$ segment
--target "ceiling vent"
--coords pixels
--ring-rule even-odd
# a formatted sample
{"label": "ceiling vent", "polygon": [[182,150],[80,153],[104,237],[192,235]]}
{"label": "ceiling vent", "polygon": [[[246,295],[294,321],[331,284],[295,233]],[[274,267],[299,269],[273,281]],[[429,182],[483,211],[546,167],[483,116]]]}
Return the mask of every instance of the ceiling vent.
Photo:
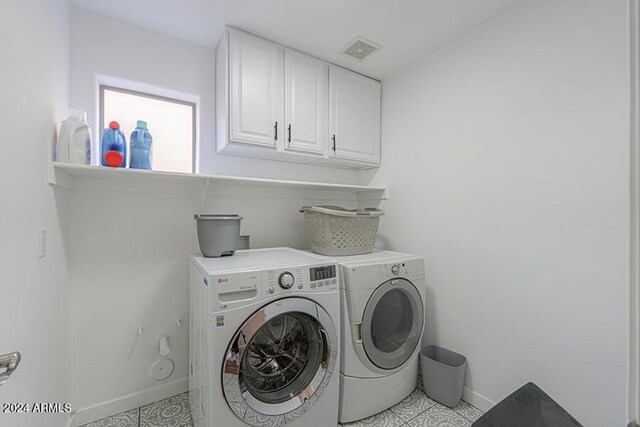
{"label": "ceiling vent", "polygon": [[362,37],[357,37],[354,41],[349,44],[342,52],[343,54],[360,61],[364,60],[368,56],[377,50],[381,48],[381,46]]}

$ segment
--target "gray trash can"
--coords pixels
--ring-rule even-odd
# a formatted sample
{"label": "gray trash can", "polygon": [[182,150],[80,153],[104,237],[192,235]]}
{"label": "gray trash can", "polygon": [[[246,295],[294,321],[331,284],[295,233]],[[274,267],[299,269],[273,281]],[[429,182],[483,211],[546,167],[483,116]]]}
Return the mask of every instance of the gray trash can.
{"label": "gray trash can", "polygon": [[460,401],[462,397],[467,360],[465,356],[437,346],[427,346],[422,349],[420,355],[420,362],[424,388],[426,395],[432,399],[448,407],[455,407]]}

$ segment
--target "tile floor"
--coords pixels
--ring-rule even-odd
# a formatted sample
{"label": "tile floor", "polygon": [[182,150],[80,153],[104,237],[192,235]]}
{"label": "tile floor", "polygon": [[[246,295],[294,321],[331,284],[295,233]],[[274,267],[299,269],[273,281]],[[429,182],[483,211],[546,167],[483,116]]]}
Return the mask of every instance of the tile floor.
{"label": "tile floor", "polygon": [[390,409],[365,419],[341,425],[345,427],[365,427],[369,426],[382,427],[469,427],[482,415],[482,411],[463,401],[452,409],[444,406],[428,398],[421,389],[416,389],[411,395]]}
{"label": "tile floor", "polygon": [[[453,409],[443,406],[427,397],[420,384],[415,391],[404,400],[388,410],[365,419],[342,425],[346,427],[364,427],[368,426],[383,427],[470,427],[472,423],[482,415],[482,411],[463,401]],[[143,407],[87,424],[81,427],[192,427],[188,401],[188,394],[184,393]]]}
{"label": "tile floor", "polygon": [[151,404],[84,425],[83,427],[192,427],[191,417],[188,399],[188,393],[184,393]]}
{"label": "tile floor", "polygon": [[463,400],[452,409],[435,402],[424,393],[421,376],[419,376],[416,388],[412,394],[388,410],[365,419],[342,425],[346,427],[365,427],[370,426],[381,427],[468,427],[484,413]]}

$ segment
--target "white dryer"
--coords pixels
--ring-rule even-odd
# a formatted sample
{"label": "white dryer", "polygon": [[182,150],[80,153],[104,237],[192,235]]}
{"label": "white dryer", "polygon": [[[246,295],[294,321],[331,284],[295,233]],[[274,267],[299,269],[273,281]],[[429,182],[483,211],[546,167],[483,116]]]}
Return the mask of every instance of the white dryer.
{"label": "white dryer", "polygon": [[217,258],[190,257],[191,321],[189,397],[195,427],[276,426],[287,423],[296,426],[336,426],[338,415],[340,294],[336,261],[289,248],[237,251],[233,257]]}
{"label": "white dryer", "polygon": [[388,409],[405,398],[415,389],[425,314],[425,272],[423,259],[419,256],[387,251],[375,251],[370,254],[345,257],[337,257],[341,272],[342,342],[341,365],[341,392],[339,420],[343,423],[361,419]]}

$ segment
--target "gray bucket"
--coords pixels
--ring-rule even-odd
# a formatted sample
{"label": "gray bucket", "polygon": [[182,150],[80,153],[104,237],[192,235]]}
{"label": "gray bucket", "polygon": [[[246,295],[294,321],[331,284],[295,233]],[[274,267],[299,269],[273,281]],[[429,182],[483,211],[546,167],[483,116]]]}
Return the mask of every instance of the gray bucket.
{"label": "gray bucket", "polygon": [[432,399],[448,407],[455,407],[460,401],[462,397],[467,360],[465,356],[437,346],[427,346],[421,350],[420,357],[420,362],[424,388],[426,395]]}
{"label": "gray bucket", "polygon": [[238,245],[242,217],[236,214],[202,214],[193,216],[197,223],[197,231],[199,246],[202,253],[205,257],[217,257],[234,255]]}

